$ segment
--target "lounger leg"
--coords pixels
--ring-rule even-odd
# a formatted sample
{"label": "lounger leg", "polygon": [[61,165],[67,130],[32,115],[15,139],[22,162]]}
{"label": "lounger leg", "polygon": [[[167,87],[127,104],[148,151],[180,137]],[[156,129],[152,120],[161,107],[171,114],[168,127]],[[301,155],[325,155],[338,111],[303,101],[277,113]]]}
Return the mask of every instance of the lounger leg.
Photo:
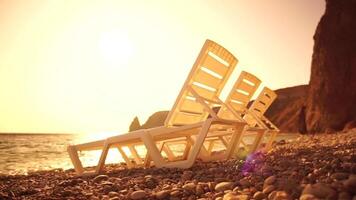
{"label": "lounger leg", "polygon": [[155,143],[155,142],[152,137],[149,133],[150,132],[144,132],[141,137],[141,138],[145,145],[147,150],[147,152],[152,160],[153,160],[156,167],[163,167],[165,161],[160,153],[160,151],[157,147]]}
{"label": "lounger leg", "polygon": [[187,142],[186,146],[184,150],[183,156],[183,160],[186,160],[189,154],[191,147],[193,144],[191,142],[192,139],[189,137],[187,137]]}
{"label": "lounger leg", "polygon": [[142,161],[137,152],[134,146],[130,145],[128,147],[130,151],[130,152],[134,159],[137,164],[142,164]]}
{"label": "lounger leg", "polygon": [[[145,156],[144,166],[145,168],[149,168],[152,160],[148,152],[148,151],[147,149],[146,158]],[[163,142],[161,143],[160,143],[158,148],[160,152],[164,149],[163,148],[164,142]]]}
{"label": "lounger leg", "polygon": [[253,144],[251,148],[250,153],[255,152],[259,146],[261,141],[262,141],[263,136],[266,131],[267,130],[260,130],[262,131],[257,131],[257,134]]}
{"label": "lounger leg", "polygon": [[163,146],[163,150],[166,154],[168,158],[169,161],[173,161],[175,159],[175,155],[173,153],[170,148],[169,148],[167,143],[164,143]]}
{"label": "lounger leg", "polygon": [[105,143],[103,148],[102,153],[100,157],[99,162],[96,168],[95,173],[97,174],[101,173],[102,170],[105,164],[105,162],[110,146],[108,143]]}
{"label": "lounger leg", "polygon": [[231,158],[234,154],[234,153],[239,145],[243,133],[245,128],[245,125],[238,125],[235,127],[235,131],[232,135],[230,139],[230,141],[226,151],[226,157],[224,158],[228,159]]}
{"label": "lounger leg", "polygon": [[73,164],[75,170],[78,175],[81,175],[84,171],[82,164],[79,158],[78,153],[75,147],[76,146],[68,146],[67,149],[68,152],[71,160]]}
{"label": "lounger leg", "polygon": [[265,149],[265,151],[269,151],[272,147],[273,142],[275,139],[278,133],[277,131],[271,131],[270,133],[270,137]]}
{"label": "lounger leg", "polygon": [[134,167],[133,163],[131,161],[124,151],[123,151],[122,147],[117,147],[118,150],[122,157],[126,163],[126,164],[129,169]]}
{"label": "lounger leg", "polygon": [[215,141],[213,141],[215,140],[211,141],[210,140],[209,145],[207,150],[209,155],[211,155],[214,145]]}
{"label": "lounger leg", "polygon": [[185,163],[184,161],[180,167],[187,168],[191,167],[194,163],[199,153],[202,152],[206,155],[207,153],[206,149],[205,149],[203,144],[208,133],[212,123],[212,119],[208,119],[204,124],[201,129],[197,137],[193,147],[189,154],[188,158],[187,159]]}
{"label": "lounger leg", "polygon": [[[207,150],[204,146],[203,144],[202,146],[199,153],[199,157],[204,161],[209,161],[210,159],[210,158],[209,154]],[[191,143],[191,146],[194,146],[196,142],[192,137],[189,137],[188,141]],[[188,153],[188,156],[185,157],[188,158],[190,150]]]}

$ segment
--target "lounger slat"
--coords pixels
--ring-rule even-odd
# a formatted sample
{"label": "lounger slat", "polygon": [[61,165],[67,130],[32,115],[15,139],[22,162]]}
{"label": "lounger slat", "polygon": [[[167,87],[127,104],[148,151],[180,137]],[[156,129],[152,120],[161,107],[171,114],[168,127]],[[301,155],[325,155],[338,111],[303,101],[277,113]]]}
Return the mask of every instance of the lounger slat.
{"label": "lounger slat", "polygon": [[221,79],[218,78],[213,76],[214,75],[207,74],[209,73],[202,71],[204,70],[199,70],[198,72],[193,79],[195,81],[203,84],[213,88],[217,89],[218,87],[221,83]]}
{"label": "lounger slat", "polygon": [[[208,90],[204,88],[199,87],[195,85],[192,85],[192,89],[193,89],[201,96],[207,99],[214,100],[215,94],[213,91]],[[189,93],[190,96],[193,96],[193,94]]]}
{"label": "lounger slat", "polygon": [[198,103],[194,100],[185,99],[181,105],[180,110],[181,111],[186,111],[190,112],[203,113],[204,111],[203,106],[199,103]]}
{"label": "lounger slat", "polygon": [[262,116],[265,112],[270,106],[275,99],[277,95],[276,96],[275,92],[266,87],[264,87],[260,94],[253,103],[250,108],[251,112],[255,112],[258,116]]}
{"label": "lounger slat", "polygon": [[201,65],[202,66],[207,68],[222,76],[224,76],[228,70],[228,67],[223,64],[212,57],[208,55],[207,55],[205,59]]}
{"label": "lounger slat", "polygon": [[247,83],[242,81],[240,85],[239,84],[239,88],[236,88],[242,90],[248,93],[250,95],[248,95],[250,98],[255,90],[255,87],[251,85],[250,85]]}
{"label": "lounger slat", "polygon": [[235,103],[231,102],[230,104],[234,109],[237,113],[238,112],[240,111],[241,112],[245,110],[246,108],[246,106],[242,104]]}
{"label": "lounger slat", "polygon": [[195,123],[201,121],[202,116],[200,115],[191,114],[182,112],[177,112],[175,116],[175,123],[180,124],[190,124]]}
{"label": "lounger slat", "polygon": [[250,99],[249,96],[246,95],[238,92],[236,91],[235,90],[232,94],[231,92],[230,101],[232,100],[241,102],[246,103],[248,103]]}

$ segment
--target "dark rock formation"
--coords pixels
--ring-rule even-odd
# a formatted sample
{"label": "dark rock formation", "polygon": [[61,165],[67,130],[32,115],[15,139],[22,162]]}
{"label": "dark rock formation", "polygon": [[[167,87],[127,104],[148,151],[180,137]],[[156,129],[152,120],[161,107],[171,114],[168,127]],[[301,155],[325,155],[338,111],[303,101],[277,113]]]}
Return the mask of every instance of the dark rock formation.
{"label": "dark rock formation", "polygon": [[312,59],[310,85],[306,108],[306,123],[308,132],[318,132],[342,130],[347,123],[356,119],[356,25],[356,0],[326,0],[326,10],[317,27],[314,37],[315,44]]}
{"label": "dark rock formation", "polygon": [[129,132],[134,131],[140,129],[141,126],[139,120],[137,116],[136,116],[131,123],[129,127]]}
{"label": "dark rock formation", "polygon": [[164,122],[167,117],[169,111],[158,111],[150,116],[146,122],[140,127],[144,129],[155,127],[162,126],[164,125]]}
{"label": "dark rock formation", "polygon": [[283,132],[297,132],[304,133],[306,132],[305,121],[305,106],[306,96],[308,89],[308,85],[301,85],[297,86],[275,90],[278,96],[267,111],[266,110],[265,116],[269,119]]}
{"label": "dark rock formation", "polygon": [[[141,126],[140,125],[137,117],[136,116],[130,126],[130,132],[131,131],[141,129],[153,128],[154,127],[163,126],[164,124],[164,122],[167,117],[169,111],[158,111],[150,116],[146,122]],[[135,122],[136,120],[137,118],[137,122]],[[131,129],[131,127],[132,127],[134,128]]]}

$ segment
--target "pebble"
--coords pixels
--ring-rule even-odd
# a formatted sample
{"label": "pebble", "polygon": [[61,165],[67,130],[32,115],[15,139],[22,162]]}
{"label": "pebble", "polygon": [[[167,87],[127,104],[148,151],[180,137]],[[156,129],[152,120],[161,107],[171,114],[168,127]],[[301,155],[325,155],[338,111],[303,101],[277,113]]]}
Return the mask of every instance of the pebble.
{"label": "pebble", "polygon": [[270,193],[274,190],[275,190],[275,186],[273,185],[269,185],[267,186],[263,189],[263,193],[265,194],[269,194]]}
{"label": "pebble", "polygon": [[248,195],[228,193],[224,195],[223,200],[248,200],[249,198],[249,196]]}
{"label": "pebble", "polygon": [[320,200],[314,196],[315,195],[309,194],[302,194],[299,199],[300,200]]}
{"label": "pebble", "polygon": [[342,173],[338,172],[340,173],[335,173],[331,175],[331,178],[338,180],[343,180],[348,178],[349,176],[349,174],[347,173]]}
{"label": "pebble", "polygon": [[264,184],[268,185],[272,185],[276,180],[276,176],[272,176],[268,177],[266,180],[265,178]]}
{"label": "pebble", "polygon": [[106,175],[100,175],[96,176],[93,180],[93,182],[98,183],[105,180],[105,181],[109,179],[110,178]]}
{"label": "pebble", "polygon": [[130,198],[134,200],[142,199],[146,197],[147,193],[143,190],[137,190],[139,191],[135,191],[131,193]]}
{"label": "pebble", "polygon": [[166,190],[164,190],[157,192],[156,195],[155,195],[157,199],[164,199],[169,197],[170,195],[170,191]]}
{"label": "pebble", "polygon": [[193,183],[188,183],[184,185],[183,186],[182,188],[191,192],[195,192],[196,185]]}
{"label": "pebble", "polygon": [[255,194],[253,196],[254,199],[257,200],[261,200],[265,198],[265,194],[262,192],[259,191],[255,192]]}
{"label": "pebble", "polygon": [[108,196],[111,197],[115,197],[119,195],[117,192],[112,191],[108,193]]}
{"label": "pebble", "polygon": [[356,177],[354,176],[352,177],[351,177],[347,180],[344,182],[345,188],[350,192],[355,195],[356,193],[356,188],[355,190],[356,186]]}
{"label": "pebble", "polygon": [[250,185],[250,184],[249,180],[245,177],[246,178],[241,179],[239,182],[240,185],[245,188],[245,187],[249,187]]}
{"label": "pebble", "polygon": [[181,195],[182,194],[181,191],[177,190],[173,191],[170,193],[170,196],[175,197],[177,197]]}
{"label": "pebble", "polygon": [[317,183],[312,185],[310,184],[309,184],[303,189],[302,194],[309,194],[313,195],[318,198],[325,198],[323,199],[330,198],[335,198],[335,192],[332,188],[325,184],[321,183]]}
{"label": "pebble", "polygon": [[218,183],[215,187],[215,191],[220,192],[224,192],[226,190],[232,190],[233,188],[234,183],[232,182],[220,182],[222,183]]}
{"label": "pebble", "polygon": [[289,200],[293,199],[288,195],[288,193],[284,191],[275,191],[271,192],[269,196],[268,195],[269,200]]}

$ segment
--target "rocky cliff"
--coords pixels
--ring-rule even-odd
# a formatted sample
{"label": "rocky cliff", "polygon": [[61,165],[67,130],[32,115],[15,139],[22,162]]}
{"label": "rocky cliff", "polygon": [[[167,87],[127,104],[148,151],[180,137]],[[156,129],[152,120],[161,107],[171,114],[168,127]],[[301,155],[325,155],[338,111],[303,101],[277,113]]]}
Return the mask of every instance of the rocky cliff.
{"label": "rocky cliff", "polygon": [[306,132],[305,117],[305,108],[306,96],[308,89],[308,85],[302,85],[275,90],[278,96],[267,111],[266,110],[265,116],[269,119],[283,132],[297,132],[304,133]]}
{"label": "rocky cliff", "polygon": [[326,10],[317,27],[314,37],[314,49],[312,58],[310,84],[306,106],[306,127],[308,132],[319,132],[341,130],[349,122],[356,120],[356,0],[326,0]]}

